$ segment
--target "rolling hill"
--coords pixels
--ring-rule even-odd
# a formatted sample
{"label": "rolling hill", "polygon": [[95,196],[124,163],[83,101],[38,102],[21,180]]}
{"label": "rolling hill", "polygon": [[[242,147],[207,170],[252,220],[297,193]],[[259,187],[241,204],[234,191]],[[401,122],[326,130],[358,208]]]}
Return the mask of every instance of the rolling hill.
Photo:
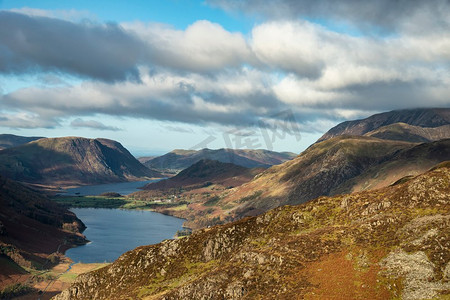
{"label": "rolling hill", "polygon": [[45,138],[12,148],[0,151],[0,174],[12,179],[26,182],[53,185],[72,185],[95,184],[136,180],[143,178],[158,177],[159,173],[148,169],[140,163],[118,142],[106,139],[90,139],[78,137],[66,137],[62,138]]}
{"label": "rolling hill", "polygon": [[217,161],[203,159],[182,171],[175,176],[168,179],[148,184],[141,191],[133,193],[129,197],[146,201],[155,204],[151,207],[156,211],[186,219],[184,226],[189,226],[196,228],[210,225],[214,222],[209,219],[215,217],[211,213],[221,194],[226,193],[239,186],[250,181],[258,174],[265,170],[262,168],[247,168],[229,163],[224,163]]}
{"label": "rolling hill", "polygon": [[206,149],[200,150],[174,150],[162,156],[157,157],[147,161],[143,164],[149,168],[165,172],[171,172],[176,173],[186,168],[203,159],[208,159],[226,163],[231,163],[248,168],[263,167],[268,167],[279,164],[293,158],[297,155],[289,152],[284,152],[280,153],[268,150],[238,149],[220,149],[216,150]]}
{"label": "rolling hill", "polygon": [[0,150],[8,148],[14,147],[34,141],[42,138],[44,137],[28,137],[20,136],[9,134],[0,134]]}
{"label": "rolling hill", "polygon": [[165,241],[159,244],[139,247],[124,254],[112,264],[103,268],[80,276],[72,286],[55,297],[54,300],[112,299],[333,299],[430,299],[447,297],[450,289],[450,236],[448,232],[450,217],[450,163],[447,162],[404,183],[378,190],[331,197],[322,197],[297,206],[283,206],[267,212],[257,217],[252,217],[228,224],[200,230],[183,239]]}
{"label": "rolling hill", "polygon": [[[425,108],[421,109],[397,110],[373,115],[365,119],[352,121],[343,122],[332,128],[321,137],[317,142],[320,142],[341,135],[363,135],[380,128],[381,127],[397,123],[403,123],[417,127],[428,128],[434,128],[447,125],[450,125],[450,108]],[[408,140],[412,142],[417,142],[417,132],[413,129],[406,129],[406,131],[410,130],[414,131],[411,134],[414,140]],[[378,136],[383,136],[380,132]],[[403,140],[407,137],[403,136]],[[425,136],[429,135],[427,132]]]}
{"label": "rolling hill", "polygon": [[263,170],[261,167],[259,170],[253,170],[230,163],[224,163],[217,161],[206,159],[202,159],[179,173],[175,176],[168,179],[148,184],[141,189],[146,190],[164,190],[176,188],[187,188],[191,186],[202,186],[214,184],[218,184],[231,187],[241,185],[241,184],[250,180],[257,174]]}

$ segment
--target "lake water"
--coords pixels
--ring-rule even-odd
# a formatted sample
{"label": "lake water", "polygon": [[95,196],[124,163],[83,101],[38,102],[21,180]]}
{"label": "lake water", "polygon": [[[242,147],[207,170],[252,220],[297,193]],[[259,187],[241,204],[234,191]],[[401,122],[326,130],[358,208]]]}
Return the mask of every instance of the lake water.
{"label": "lake water", "polygon": [[149,211],[110,209],[80,208],[72,208],[71,210],[84,222],[87,228],[84,232],[87,238],[92,243],[74,248],[69,249],[65,254],[75,262],[91,263],[100,262],[111,262],[115,260],[122,254],[139,246],[159,243],[163,240],[173,238],[177,230],[182,229],[183,219],[173,217]]}
{"label": "lake water", "polygon": [[83,186],[80,187],[67,189],[63,195],[73,196],[77,195],[84,196],[92,196],[99,195],[106,192],[114,192],[118,193],[122,195],[127,195],[140,190],[138,188],[145,186],[147,183],[154,182],[161,180],[162,179],[156,179],[154,180],[131,182],[114,183],[97,185]]}

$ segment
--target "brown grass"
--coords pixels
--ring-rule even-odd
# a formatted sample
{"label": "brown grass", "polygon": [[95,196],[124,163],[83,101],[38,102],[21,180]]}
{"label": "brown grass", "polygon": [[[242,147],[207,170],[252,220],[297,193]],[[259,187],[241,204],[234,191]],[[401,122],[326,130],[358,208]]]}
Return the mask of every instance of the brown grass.
{"label": "brown grass", "polygon": [[377,279],[377,275],[380,269],[376,263],[371,263],[369,267],[360,269],[356,266],[354,259],[349,256],[349,252],[340,252],[325,256],[319,261],[307,264],[305,272],[307,272],[309,279],[314,287],[310,292],[305,295],[305,299],[340,299],[344,300],[353,299],[391,299],[390,293],[385,286],[379,286]]}

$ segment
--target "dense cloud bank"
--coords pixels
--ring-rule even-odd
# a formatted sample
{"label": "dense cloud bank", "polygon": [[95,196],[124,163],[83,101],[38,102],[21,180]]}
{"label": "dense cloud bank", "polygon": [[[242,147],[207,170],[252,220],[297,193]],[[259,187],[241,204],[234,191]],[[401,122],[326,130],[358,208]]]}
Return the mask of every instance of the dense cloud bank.
{"label": "dense cloud bank", "polygon": [[[217,1],[209,2],[228,10],[243,10],[264,16],[263,21],[255,25],[249,34],[227,31],[220,24],[199,20],[182,31],[164,24],[139,23],[101,24],[88,21],[76,21],[21,12],[0,11],[0,73],[7,75],[41,73],[64,80],[67,75],[82,78],[81,84],[44,85],[19,89],[0,96],[0,126],[23,128],[60,126],[62,120],[72,117],[81,117],[72,122],[74,127],[87,127],[105,130],[119,130],[82,117],[95,114],[176,121],[195,124],[214,123],[226,125],[241,125],[253,123],[258,119],[290,108],[307,131],[324,130],[320,126],[324,121],[358,117],[384,110],[429,106],[449,106],[450,83],[449,64],[450,60],[449,9],[448,1],[341,1],[333,6],[331,1],[279,1],[276,6],[262,5],[260,1]],[[328,18],[334,22],[345,22],[355,30],[337,30],[329,24],[311,22],[315,18]]]}

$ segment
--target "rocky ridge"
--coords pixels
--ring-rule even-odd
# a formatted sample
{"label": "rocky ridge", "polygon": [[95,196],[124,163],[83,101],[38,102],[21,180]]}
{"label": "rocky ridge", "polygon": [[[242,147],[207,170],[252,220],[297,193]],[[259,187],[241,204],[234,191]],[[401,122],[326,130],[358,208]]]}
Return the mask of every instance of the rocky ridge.
{"label": "rocky ridge", "polygon": [[[387,125],[398,123],[402,123],[423,128],[434,128],[446,125],[450,125],[450,108],[418,108],[414,109],[396,110],[373,115],[365,119],[343,122],[332,128],[321,137],[317,142],[320,142],[341,135],[363,135]],[[417,135],[412,137],[416,139]],[[416,140],[409,140],[413,142]]]}
{"label": "rocky ridge", "polygon": [[450,291],[450,163],[446,162],[428,172],[403,183],[377,190],[332,197],[320,197],[312,201],[296,206],[285,206],[274,209],[256,217],[246,218],[236,222],[197,231],[187,238],[165,241],[160,244],[140,247],[124,254],[114,263],[102,269],[80,276],[72,287],[53,298],[57,300],[82,299],[279,299],[297,298],[314,299],[320,298],[373,299],[401,298],[406,299],[425,299],[448,295]]}

